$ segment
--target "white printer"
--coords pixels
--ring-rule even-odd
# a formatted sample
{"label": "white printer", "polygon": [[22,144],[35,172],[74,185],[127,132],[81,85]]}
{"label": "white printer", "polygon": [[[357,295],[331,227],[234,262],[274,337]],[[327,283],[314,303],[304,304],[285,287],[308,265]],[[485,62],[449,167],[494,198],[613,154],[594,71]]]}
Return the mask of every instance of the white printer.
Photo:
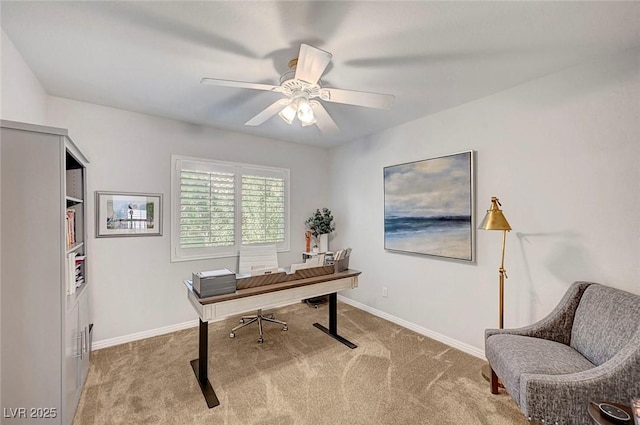
{"label": "white printer", "polygon": [[198,295],[201,298],[224,294],[233,293],[236,291],[236,274],[227,269],[218,270],[195,272],[192,273],[192,286],[194,290]]}

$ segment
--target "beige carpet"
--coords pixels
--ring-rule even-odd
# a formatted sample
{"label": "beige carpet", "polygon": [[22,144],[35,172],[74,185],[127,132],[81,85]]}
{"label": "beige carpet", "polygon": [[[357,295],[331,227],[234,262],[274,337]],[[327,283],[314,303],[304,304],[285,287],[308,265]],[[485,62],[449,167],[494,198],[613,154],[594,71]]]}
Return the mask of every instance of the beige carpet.
{"label": "beige carpet", "polygon": [[350,425],[475,424],[492,425],[528,423],[507,394],[491,395],[488,384],[480,375],[481,360],[348,305],[339,302],[338,315],[338,332],[359,346],[353,351],[312,326],[313,321],[327,325],[328,306],[316,309],[301,303],[275,310],[276,317],[288,322],[289,330],[284,333],[278,325],[265,324],[265,344],[257,344],[257,327],[253,325],[239,331],[235,339],[229,339],[229,329],[238,323],[236,318],[209,324],[209,358],[210,380],[222,405],[209,410],[188,361],[197,358],[197,328],[187,330],[92,352],[90,372],[73,425],[108,424],[216,424],[239,425]]}

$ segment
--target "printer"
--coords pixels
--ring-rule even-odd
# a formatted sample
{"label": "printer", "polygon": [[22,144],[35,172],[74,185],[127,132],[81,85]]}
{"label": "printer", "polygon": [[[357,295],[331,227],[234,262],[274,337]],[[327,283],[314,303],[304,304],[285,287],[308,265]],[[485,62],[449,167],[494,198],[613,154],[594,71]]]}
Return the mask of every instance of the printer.
{"label": "printer", "polygon": [[192,272],[192,286],[194,290],[198,295],[201,298],[224,294],[234,293],[236,290],[236,274],[226,269],[196,272]]}

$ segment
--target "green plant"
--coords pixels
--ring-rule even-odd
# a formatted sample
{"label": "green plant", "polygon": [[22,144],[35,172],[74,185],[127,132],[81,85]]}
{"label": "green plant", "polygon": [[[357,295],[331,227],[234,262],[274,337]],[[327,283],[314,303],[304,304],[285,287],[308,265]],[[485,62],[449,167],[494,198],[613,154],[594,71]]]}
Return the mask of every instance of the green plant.
{"label": "green plant", "polygon": [[331,211],[327,208],[322,208],[322,210],[316,209],[315,213],[305,221],[305,225],[309,228],[315,238],[322,234],[326,234],[330,233],[335,230],[335,225],[333,222],[334,217],[332,216]]}

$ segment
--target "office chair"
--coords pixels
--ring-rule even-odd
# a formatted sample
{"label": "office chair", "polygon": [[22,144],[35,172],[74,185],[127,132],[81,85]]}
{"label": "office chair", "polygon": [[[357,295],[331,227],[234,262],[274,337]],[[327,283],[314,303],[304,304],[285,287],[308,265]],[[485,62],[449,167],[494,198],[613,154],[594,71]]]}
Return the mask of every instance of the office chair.
{"label": "office chair", "polygon": [[[246,247],[241,249],[239,253],[239,261],[238,274],[258,274],[266,269],[271,270],[278,268],[277,251],[275,244],[266,246]],[[256,322],[258,323],[259,335],[258,343],[263,343],[264,340],[263,335],[262,321],[283,325],[283,331],[288,330],[287,323],[274,318],[273,314],[262,315],[262,309],[258,309],[256,315],[242,316],[240,320],[240,324],[231,330],[230,337],[234,338],[237,330]]]}

